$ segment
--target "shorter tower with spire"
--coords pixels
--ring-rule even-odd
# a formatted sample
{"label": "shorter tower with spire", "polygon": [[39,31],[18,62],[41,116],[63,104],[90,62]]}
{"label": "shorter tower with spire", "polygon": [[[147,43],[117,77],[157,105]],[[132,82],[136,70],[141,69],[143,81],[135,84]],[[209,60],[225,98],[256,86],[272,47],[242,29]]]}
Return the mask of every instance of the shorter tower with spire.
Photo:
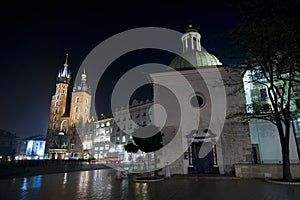
{"label": "shorter tower with spire", "polygon": [[71,107],[70,114],[70,118],[73,124],[74,123],[83,122],[85,123],[90,117],[91,97],[90,90],[87,84],[87,76],[84,68],[82,75],[81,73],[81,78],[80,83],[75,86],[74,86],[72,94]]}

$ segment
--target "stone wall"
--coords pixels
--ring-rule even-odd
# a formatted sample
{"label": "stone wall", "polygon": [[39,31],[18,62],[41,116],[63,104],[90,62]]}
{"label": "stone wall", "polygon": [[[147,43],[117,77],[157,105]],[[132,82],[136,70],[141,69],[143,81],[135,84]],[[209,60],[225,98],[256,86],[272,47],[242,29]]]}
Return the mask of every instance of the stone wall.
{"label": "stone wall", "polygon": [[222,132],[221,138],[223,157],[224,173],[227,174],[232,174],[234,171],[234,164],[239,163],[248,164],[252,162],[252,155],[250,142],[249,129],[247,125],[237,122],[226,122],[224,128]]}
{"label": "stone wall", "polygon": [[[282,165],[278,164],[237,164],[233,167],[235,167],[235,174],[237,177],[246,178],[267,178],[265,177],[272,178],[282,178]],[[295,178],[300,178],[300,165],[298,164],[293,164],[291,165],[291,169],[292,177]]]}

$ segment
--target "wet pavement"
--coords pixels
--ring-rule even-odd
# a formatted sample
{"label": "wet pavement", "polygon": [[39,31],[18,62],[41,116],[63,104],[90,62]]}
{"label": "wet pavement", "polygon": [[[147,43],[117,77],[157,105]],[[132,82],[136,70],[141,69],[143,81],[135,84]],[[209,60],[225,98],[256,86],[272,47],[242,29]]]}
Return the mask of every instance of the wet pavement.
{"label": "wet pavement", "polygon": [[209,200],[220,199],[261,200],[259,199],[275,200],[279,199],[286,200],[296,200],[300,199],[300,186],[278,185],[264,182],[263,180],[247,179],[208,178],[182,177],[178,178],[174,177],[161,182],[151,183],[135,183],[129,178],[119,180],[115,179],[115,170],[101,170],[61,173],[20,178],[0,180],[0,199],[20,199],[24,200],[47,199],[59,200],[61,199],[68,200],[87,199],[124,200],[128,199],[132,200],[137,199],[146,200],[150,199],[157,200],[169,200],[204,199]]}

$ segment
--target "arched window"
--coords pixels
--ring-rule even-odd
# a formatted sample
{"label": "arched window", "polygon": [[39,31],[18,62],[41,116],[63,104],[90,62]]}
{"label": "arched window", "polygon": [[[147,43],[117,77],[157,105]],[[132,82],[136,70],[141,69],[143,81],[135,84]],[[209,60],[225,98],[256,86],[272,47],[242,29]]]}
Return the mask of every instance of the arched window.
{"label": "arched window", "polygon": [[79,96],[75,97],[75,103],[78,103],[79,101],[79,97],[77,97]]}
{"label": "arched window", "polygon": [[79,112],[77,111],[79,110],[77,106],[75,108],[75,112]]}
{"label": "arched window", "polygon": [[58,101],[56,101],[55,104],[55,106],[58,106]]}

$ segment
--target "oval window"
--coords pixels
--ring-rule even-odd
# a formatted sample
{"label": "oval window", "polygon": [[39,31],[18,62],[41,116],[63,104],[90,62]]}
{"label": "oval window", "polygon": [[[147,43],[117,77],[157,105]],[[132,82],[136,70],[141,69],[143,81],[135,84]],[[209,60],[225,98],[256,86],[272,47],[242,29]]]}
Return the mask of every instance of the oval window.
{"label": "oval window", "polygon": [[192,97],[190,101],[191,105],[194,107],[199,108],[203,106],[204,105],[204,101],[203,97],[199,95],[196,95]]}

